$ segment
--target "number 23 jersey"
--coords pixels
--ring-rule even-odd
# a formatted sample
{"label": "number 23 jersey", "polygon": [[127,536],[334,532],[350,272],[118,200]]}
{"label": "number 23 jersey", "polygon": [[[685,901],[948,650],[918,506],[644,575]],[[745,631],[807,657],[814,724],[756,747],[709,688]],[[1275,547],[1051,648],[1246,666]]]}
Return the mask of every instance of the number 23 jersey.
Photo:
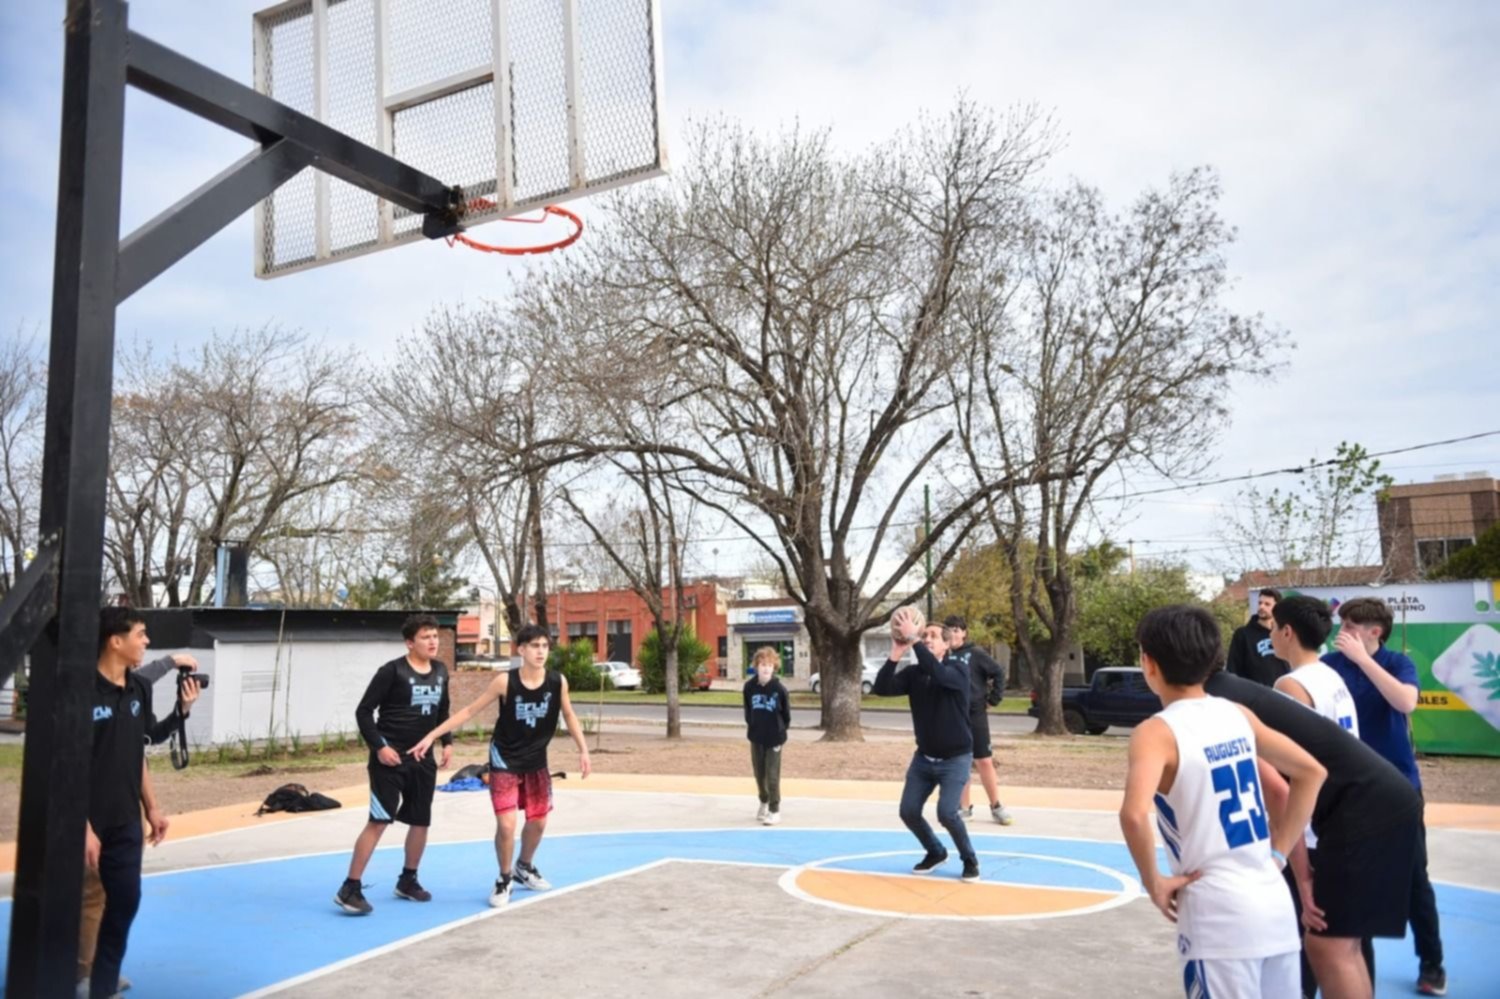
{"label": "number 23 jersey", "polygon": [[1178,950],[1185,959],[1240,959],[1266,957],[1299,950],[1300,940],[1289,890],[1272,859],[1269,822],[1258,777],[1254,733],[1240,708],[1228,700],[1208,696],[1175,701],[1156,716],[1167,723],[1177,742],[1178,766],[1170,791],[1155,795],[1158,826],[1173,874],[1201,873],[1199,880],[1183,888],[1178,897]]}

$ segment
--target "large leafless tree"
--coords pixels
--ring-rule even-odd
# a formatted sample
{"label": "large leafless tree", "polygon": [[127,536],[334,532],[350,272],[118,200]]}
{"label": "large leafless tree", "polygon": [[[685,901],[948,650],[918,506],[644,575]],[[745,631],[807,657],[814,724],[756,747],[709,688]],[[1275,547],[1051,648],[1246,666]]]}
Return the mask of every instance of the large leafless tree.
{"label": "large leafless tree", "polygon": [[990,247],[985,266],[970,273],[958,293],[956,311],[975,348],[973,362],[950,370],[954,419],[972,477],[990,481],[1043,472],[1039,484],[985,497],[986,530],[1007,554],[1018,645],[1038,677],[1041,733],[1061,733],[1062,659],[1075,640],[1077,609],[1072,552],[1104,485],[1136,470],[1177,477],[1200,468],[1228,418],[1228,389],[1233,378],[1259,376],[1275,366],[1281,336],[1256,316],[1237,315],[1223,301],[1229,280],[1225,252],[1234,234],[1218,213],[1219,185],[1212,171],[1200,169],[1173,176],[1165,188],[1146,192],[1122,215],[1110,214],[1098,192],[1077,183],[1035,200],[1022,227]]}
{"label": "large leafless tree", "polygon": [[[624,194],[588,252],[569,256],[534,299],[555,329],[623,378],[644,367],[664,373],[661,430],[645,449],[632,435],[569,441],[581,450],[647,450],[673,462],[674,476],[706,506],[757,539],[804,615],[822,685],[825,738],[859,739],[860,636],[885,620],[903,579],[932,550],[938,574],[975,524],[979,504],[1007,488],[1000,478],[972,482],[954,494],[916,547],[903,547],[914,503],[937,455],[953,445],[944,372],[971,356],[953,321],[958,278],[989,244],[984,234],[1014,224],[1027,184],[1050,147],[1048,124],[1029,110],[998,119],[964,102],[944,118],[924,120],[872,154],[841,156],[824,135],[793,132],[768,141],[728,124],[703,125],[692,136],[692,156],[670,185]],[[903,551],[892,566],[881,555],[895,547]]]}

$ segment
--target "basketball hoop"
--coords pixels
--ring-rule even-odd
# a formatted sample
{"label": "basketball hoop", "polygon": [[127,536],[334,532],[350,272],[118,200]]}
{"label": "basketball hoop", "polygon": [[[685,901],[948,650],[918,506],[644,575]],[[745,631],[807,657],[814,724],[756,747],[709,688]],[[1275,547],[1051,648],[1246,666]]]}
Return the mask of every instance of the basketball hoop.
{"label": "basketball hoop", "polygon": [[[479,241],[461,232],[445,238],[450,247],[460,243],[470,248],[484,252],[506,255],[528,255],[546,253],[562,249],[574,243],[583,233],[584,225],[579,216],[567,209],[556,205],[547,205],[540,209],[542,215],[536,218],[512,217],[501,219],[501,222],[523,224],[542,224],[548,221],[549,216],[555,216],[566,220],[572,224],[574,230],[564,238],[550,243],[525,246],[502,246]],[[484,199],[476,199],[468,202],[467,209],[471,212],[480,212],[494,209],[494,203]]]}

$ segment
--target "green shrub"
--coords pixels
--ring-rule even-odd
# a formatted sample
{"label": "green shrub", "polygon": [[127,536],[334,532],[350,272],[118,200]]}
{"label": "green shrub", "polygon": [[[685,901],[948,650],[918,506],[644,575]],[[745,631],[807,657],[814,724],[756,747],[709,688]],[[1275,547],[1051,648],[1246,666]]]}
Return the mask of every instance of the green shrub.
{"label": "green shrub", "polygon": [[[660,635],[653,628],[644,638],[637,654],[637,661],[642,677],[642,689],[648,693],[661,693],[665,691],[665,665],[662,654]],[[698,638],[690,629],[685,628],[680,632],[677,644],[678,666],[678,691],[690,690],[693,677],[712,653],[710,647]]]}
{"label": "green shrub", "polygon": [[571,692],[599,691],[602,683],[606,690],[612,687],[611,681],[594,665],[594,645],[588,639],[580,639],[574,642],[559,644],[552,651],[547,662],[547,667],[562,673],[566,679]]}

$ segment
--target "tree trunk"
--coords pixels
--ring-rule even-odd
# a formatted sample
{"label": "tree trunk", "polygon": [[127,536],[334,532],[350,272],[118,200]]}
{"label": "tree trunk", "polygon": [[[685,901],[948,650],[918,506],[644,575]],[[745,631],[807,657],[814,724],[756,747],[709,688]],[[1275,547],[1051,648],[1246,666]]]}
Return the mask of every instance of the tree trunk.
{"label": "tree trunk", "polygon": [[667,701],[667,739],[681,739],[679,670],[677,645],[678,627],[674,626],[663,633],[659,631],[663,645],[664,684]]}
{"label": "tree trunk", "polygon": [[541,508],[540,485],[534,481],[529,486],[533,508],[536,512],[531,524],[531,541],[533,552],[535,577],[534,610],[534,622],[545,628],[549,623],[548,619],[546,566]]}
{"label": "tree trunk", "polygon": [[811,644],[813,670],[819,674],[823,734],[822,741],[837,742],[862,741],[860,678],[862,674],[859,636],[831,632],[810,616],[807,623]]}
{"label": "tree trunk", "polygon": [[1036,734],[1051,735],[1068,734],[1062,717],[1061,694],[1063,683],[1063,663],[1055,645],[1048,643],[1028,653],[1028,660],[1035,665],[1037,700],[1039,715],[1036,730]]}

